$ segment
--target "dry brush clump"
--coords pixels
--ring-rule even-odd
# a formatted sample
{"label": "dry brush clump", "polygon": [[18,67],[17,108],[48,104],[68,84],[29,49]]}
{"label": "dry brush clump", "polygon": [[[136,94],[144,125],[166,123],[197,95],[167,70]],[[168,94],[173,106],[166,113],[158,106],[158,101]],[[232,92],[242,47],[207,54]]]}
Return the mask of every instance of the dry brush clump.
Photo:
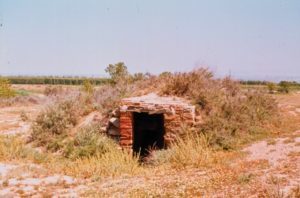
{"label": "dry brush clump", "polygon": [[116,82],[112,84],[103,85],[95,90],[93,95],[93,99],[95,103],[99,106],[99,110],[104,116],[109,116],[111,112],[119,106],[122,99],[128,97],[139,96],[153,92],[158,92],[160,87],[161,79],[156,76],[148,74],[149,75],[142,75],[142,77],[138,76],[139,77],[131,76],[130,78],[120,79]]}
{"label": "dry brush clump", "polygon": [[44,95],[49,96],[55,96],[60,94],[64,91],[63,90],[62,86],[46,86],[44,90]]}
{"label": "dry brush clump", "polygon": [[210,143],[219,146],[224,149],[229,149],[233,148],[240,143],[244,143],[248,141],[252,138],[260,136],[266,133],[265,127],[267,122],[268,124],[277,113],[277,106],[275,100],[266,94],[260,91],[253,91],[242,90],[237,82],[234,81],[229,78],[221,79],[215,79],[212,73],[206,69],[198,69],[190,72],[182,73],[168,74],[162,77],[163,84],[160,90],[162,95],[174,95],[187,98],[197,105],[197,110],[204,120],[195,127],[195,132],[210,136]]}
{"label": "dry brush clump", "polygon": [[47,150],[56,151],[60,150],[65,144],[64,140],[68,137],[68,134],[72,128],[76,125],[80,117],[86,114],[89,109],[92,108],[88,102],[87,104],[85,98],[80,97],[76,97],[76,98],[69,100],[62,101],[54,104],[43,111],[38,115],[35,121],[32,126],[32,130],[31,139],[35,144],[37,146],[41,146],[46,148]]}

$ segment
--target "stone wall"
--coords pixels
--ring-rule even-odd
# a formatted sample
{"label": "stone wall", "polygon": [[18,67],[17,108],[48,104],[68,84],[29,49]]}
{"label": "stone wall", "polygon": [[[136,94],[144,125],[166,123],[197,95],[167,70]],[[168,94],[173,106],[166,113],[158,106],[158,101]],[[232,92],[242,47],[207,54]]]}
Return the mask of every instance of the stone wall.
{"label": "stone wall", "polygon": [[165,136],[165,138],[164,136],[166,145],[168,145],[175,139],[179,136],[182,129],[183,125],[192,126],[194,123],[194,111],[190,111],[189,109],[185,109],[178,107],[177,107],[175,111],[175,113],[169,112],[164,113]]}

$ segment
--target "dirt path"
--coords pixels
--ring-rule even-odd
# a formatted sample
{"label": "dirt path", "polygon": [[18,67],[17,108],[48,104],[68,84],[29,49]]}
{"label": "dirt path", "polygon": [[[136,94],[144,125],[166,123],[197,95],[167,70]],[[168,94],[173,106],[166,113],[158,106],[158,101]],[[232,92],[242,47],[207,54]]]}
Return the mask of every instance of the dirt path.
{"label": "dirt path", "polygon": [[300,131],[296,131],[296,132],[290,135],[290,137],[281,138],[277,138],[270,141],[261,141],[250,146],[243,150],[249,154],[245,160],[252,162],[251,161],[265,160],[269,165],[265,169],[261,170],[263,174],[259,177],[261,181],[267,182],[268,179],[272,177],[278,179],[280,184],[280,189],[283,194],[287,194],[291,189],[296,188],[300,186]]}
{"label": "dirt path", "polygon": [[36,117],[37,113],[41,110],[43,106],[41,105],[31,105],[27,106],[15,106],[0,108],[0,134],[3,135],[7,135],[22,134],[27,133],[29,129],[31,124],[31,121]]}

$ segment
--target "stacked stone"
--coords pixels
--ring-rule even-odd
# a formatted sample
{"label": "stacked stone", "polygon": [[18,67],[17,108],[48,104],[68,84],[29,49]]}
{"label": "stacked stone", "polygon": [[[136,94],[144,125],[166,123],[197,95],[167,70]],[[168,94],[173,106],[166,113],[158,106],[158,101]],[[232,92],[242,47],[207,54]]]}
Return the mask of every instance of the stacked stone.
{"label": "stacked stone", "polygon": [[118,141],[120,140],[120,114],[119,109],[115,109],[112,113],[111,117],[108,123],[107,129],[106,129],[109,136],[114,139]]}

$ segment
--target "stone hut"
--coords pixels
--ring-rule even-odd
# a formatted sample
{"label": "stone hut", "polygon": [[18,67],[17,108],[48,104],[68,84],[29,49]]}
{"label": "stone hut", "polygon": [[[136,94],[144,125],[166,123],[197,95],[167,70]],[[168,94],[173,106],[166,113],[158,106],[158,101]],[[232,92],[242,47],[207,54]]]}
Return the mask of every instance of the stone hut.
{"label": "stone hut", "polygon": [[121,105],[119,109],[118,117],[119,117],[117,125],[119,129],[120,144],[122,148],[130,149],[134,152],[141,152],[141,155],[147,155],[150,148],[162,149],[168,146],[178,135],[183,124],[188,125],[193,125],[195,121],[195,107],[189,104],[186,100],[176,97],[162,97],[152,93],[150,94],[138,97],[126,98],[121,101]]}

